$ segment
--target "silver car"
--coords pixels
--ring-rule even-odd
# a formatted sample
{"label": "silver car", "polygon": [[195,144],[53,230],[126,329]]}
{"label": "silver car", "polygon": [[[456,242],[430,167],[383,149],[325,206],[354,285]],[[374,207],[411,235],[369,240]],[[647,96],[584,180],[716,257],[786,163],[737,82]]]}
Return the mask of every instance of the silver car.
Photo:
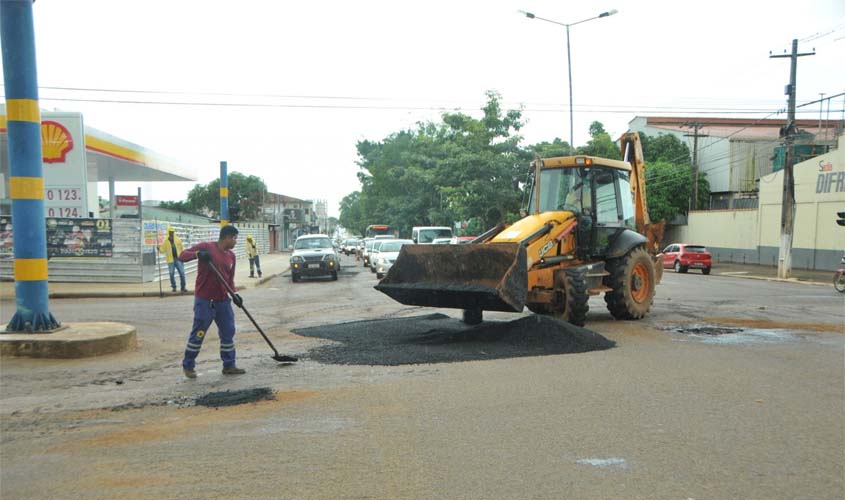
{"label": "silver car", "polygon": [[390,240],[388,241],[382,242],[375,260],[375,271],[378,279],[382,279],[387,273],[397,259],[402,246],[415,243],[411,240]]}
{"label": "silver car", "polygon": [[376,273],[376,261],[377,261],[381,246],[388,241],[392,241],[396,238],[389,239],[387,238],[377,239],[373,241],[373,245],[369,255],[369,265],[371,272]]}
{"label": "silver car", "polygon": [[295,284],[304,276],[310,277],[315,276],[330,276],[332,280],[337,280],[340,260],[339,256],[329,236],[318,234],[304,235],[296,239],[290,259],[290,267],[292,280]]}

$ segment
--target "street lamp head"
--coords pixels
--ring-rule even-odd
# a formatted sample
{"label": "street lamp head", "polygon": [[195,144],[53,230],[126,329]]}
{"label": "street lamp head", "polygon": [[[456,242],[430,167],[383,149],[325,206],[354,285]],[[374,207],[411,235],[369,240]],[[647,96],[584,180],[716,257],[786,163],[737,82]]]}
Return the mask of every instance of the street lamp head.
{"label": "street lamp head", "polygon": [[598,17],[601,18],[610,16],[615,14],[619,12],[618,11],[617,9],[612,9],[612,10],[605,12],[601,13]]}
{"label": "street lamp head", "polygon": [[528,18],[533,19],[535,18],[535,15],[533,13],[520,10],[518,11],[523,14]]}

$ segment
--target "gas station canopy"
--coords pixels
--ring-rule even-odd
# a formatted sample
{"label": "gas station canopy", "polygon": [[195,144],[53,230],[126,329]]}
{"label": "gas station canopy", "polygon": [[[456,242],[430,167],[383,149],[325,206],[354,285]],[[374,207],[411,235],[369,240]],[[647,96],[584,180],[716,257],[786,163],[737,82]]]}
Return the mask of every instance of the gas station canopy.
{"label": "gas station canopy", "polygon": [[85,140],[89,172],[97,171],[97,181],[107,181],[111,178],[118,182],[132,181],[139,182],[178,181],[196,181],[198,177],[173,161],[145,148],[90,127],[85,127]]}
{"label": "gas station canopy", "polygon": [[[84,156],[88,174],[87,182],[105,182],[111,180],[121,182],[197,181],[197,177],[191,170],[176,162],[141,146],[85,125],[82,135],[71,127],[67,126],[58,132],[67,134],[67,139],[63,142],[70,145],[68,149],[80,149],[74,145],[80,135],[84,136]],[[7,182],[9,174],[7,124],[5,105],[0,104],[0,165]],[[79,117],[78,122],[82,123],[81,114],[75,113],[54,112],[42,110],[42,132],[46,125],[67,115],[75,115]],[[53,163],[60,160],[48,158],[49,139],[45,139],[45,163]]]}

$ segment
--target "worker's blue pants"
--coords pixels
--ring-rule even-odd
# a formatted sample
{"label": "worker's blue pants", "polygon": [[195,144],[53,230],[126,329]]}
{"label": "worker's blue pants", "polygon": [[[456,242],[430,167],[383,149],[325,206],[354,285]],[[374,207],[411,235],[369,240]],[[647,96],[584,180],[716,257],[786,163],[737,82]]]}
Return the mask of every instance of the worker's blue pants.
{"label": "worker's blue pants", "polygon": [[253,270],[255,266],[260,276],[261,272],[260,259],[259,255],[254,256],[256,257],[249,258],[250,272],[250,274],[251,278],[254,274]]}
{"label": "worker's blue pants", "polygon": [[195,297],[194,306],[194,317],[193,326],[188,340],[182,365],[184,368],[195,369],[195,360],[199,353],[208,328],[213,321],[216,323],[220,340],[220,355],[224,367],[231,367],[236,365],[236,354],[234,340],[235,331],[234,316],[231,300],[216,301]]}
{"label": "worker's blue pants", "polygon": [[174,262],[169,262],[168,267],[170,282],[173,291],[176,291],[175,271],[178,271],[180,279],[181,288],[182,292],[186,290],[186,281],[184,267],[184,263],[178,260],[174,260]]}

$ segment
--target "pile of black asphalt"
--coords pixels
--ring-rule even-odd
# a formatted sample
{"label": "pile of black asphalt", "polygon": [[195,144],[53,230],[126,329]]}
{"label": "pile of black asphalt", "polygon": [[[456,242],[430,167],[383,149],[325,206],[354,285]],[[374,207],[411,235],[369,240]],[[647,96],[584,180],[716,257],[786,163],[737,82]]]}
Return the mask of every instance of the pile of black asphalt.
{"label": "pile of black asphalt", "polygon": [[442,314],[432,314],[412,317],[370,320],[297,329],[292,331],[300,335],[330,340],[334,342],[311,350],[306,358],[328,364],[393,366],[415,364],[443,363],[579,353],[608,349],[615,346],[614,342],[595,332],[547,316],[535,315],[523,317],[512,321],[485,321],[478,325],[468,326],[461,321]]}

